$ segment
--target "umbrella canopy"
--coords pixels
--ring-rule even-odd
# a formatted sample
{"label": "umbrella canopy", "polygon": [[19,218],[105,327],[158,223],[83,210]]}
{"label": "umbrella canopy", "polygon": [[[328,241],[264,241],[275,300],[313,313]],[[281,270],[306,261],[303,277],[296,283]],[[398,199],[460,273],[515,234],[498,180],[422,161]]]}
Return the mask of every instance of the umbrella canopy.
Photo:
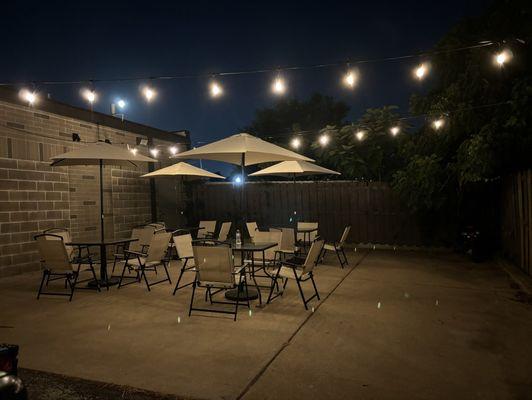
{"label": "umbrella canopy", "polygon": [[270,162],[291,160],[314,161],[309,158],[258,138],[246,133],[240,133],[218,141],[179,154],[173,157],[185,159],[202,159],[226,162],[228,163],[247,166],[261,163]]}
{"label": "umbrella canopy", "polygon": [[97,142],[88,144],[80,148],[52,157],[52,166],[94,165],[100,165],[100,160],[105,165],[130,166],[137,166],[137,162],[158,162],[155,159],[138,154],[134,154],[126,148],[114,145],[104,142]]}
{"label": "umbrella canopy", "polygon": [[163,168],[157,170],[141,176],[147,178],[153,178],[165,176],[180,176],[184,179],[212,178],[225,179],[225,177],[216,174],[194,166],[189,164],[185,162],[179,162],[170,166]]}
{"label": "umbrella canopy", "polygon": [[292,177],[296,175],[301,176],[310,175],[325,174],[340,175],[340,173],[306,161],[284,161],[251,174],[248,176],[261,176],[266,175],[287,176]]}

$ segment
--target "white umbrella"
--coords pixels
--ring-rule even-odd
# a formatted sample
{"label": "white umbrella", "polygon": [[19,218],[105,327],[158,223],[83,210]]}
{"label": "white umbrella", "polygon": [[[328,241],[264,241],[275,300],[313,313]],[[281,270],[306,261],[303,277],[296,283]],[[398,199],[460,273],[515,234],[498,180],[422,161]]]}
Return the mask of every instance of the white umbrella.
{"label": "white umbrella", "polygon": [[[192,180],[204,178],[226,179],[222,176],[191,165],[185,162],[178,162],[178,163],[157,170],[141,176],[145,178],[151,178],[168,177],[181,176],[181,181],[188,180]],[[177,186],[174,186],[176,198],[177,198]],[[176,210],[177,213],[177,207]]]}
{"label": "white umbrella", "polygon": [[251,174],[249,176],[262,176],[269,175],[290,177],[293,179],[294,195],[294,199],[296,192],[296,185],[295,180],[297,176],[326,175],[328,174],[333,175],[340,175],[340,173],[306,161],[284,161]]}
{"label": "white umbrella", "polygon": [[[103,189],[103,165],[133,166],[136,167],[139,162],[158,162],[155,159],[138,154],[135,154],[126,148],[118,146],[105,142],[95,142],[72,151],[51,157],[52,162],[50,166],[99,165],[100,191],[100,231],[101,242],[104,242],[104,224]],[[101,280],[106,281],[107,272],[105,262],[105,255],[101,255]]]}
{"label": "white umbrella", "polygon": [[225,162],[241,166],[242,183],[241,196],[241,207],[244,203],[244,190],[245,178],[244,167],[261,163],[291,160],[315,161],[307,157],[261,139],[247,133],[239,133],[226,138],[179,154],[173,157],[184,159],[203,159]]}

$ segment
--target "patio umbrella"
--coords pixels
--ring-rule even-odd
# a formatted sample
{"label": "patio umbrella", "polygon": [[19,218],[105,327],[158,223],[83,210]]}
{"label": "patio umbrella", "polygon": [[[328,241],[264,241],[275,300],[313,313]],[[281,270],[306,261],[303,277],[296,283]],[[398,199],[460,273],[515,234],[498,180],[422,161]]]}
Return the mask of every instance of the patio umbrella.
{"label": "patio umbrella", "polygon": [[291,177],[293,180],[294,186],[294,199],[296,194],[295,185],[296,176],[326,175],[340,175],[340,173],[306,161],[284,161],[251,174],[249,176],[262,176],[269,175]]}
{"label": "patio umbrella", "polygon": [[[222,176],[191,165],[185,162],[178,162],[178,163],[157,170],[141,176],[141,177],[146,178],[172,177],[177,176],[181,176],[181,183],[185,180],[193,180],[205,178],[226,179]],[[176,193],[176,199],[177,197],[177,188],[178,187],[174,186]]]}
{"label": "patio umbrella", "polygon": [[[106,142],[95,142],[72,151],[51,157],[52,162],[51,166],[99,165],[100,189],[100,232],[101,242],[104,242],[104,216],[103,193],[103,165],[130,166],[136,167],[139,162],[157,162],[156,159],[133,153],[125,147],[116,146]],[[101,280],[105,277],[107,272],[103,271],[104,267],[102,262]]]}
{"label": "patio umbrella", "polygon": [[202,159],[226,162],[241,166],[242,181],[241,198],[241,208],[244,203],[244,188],[245,180],[244,167],[261,163],[292,160],[309,161],[315,161],[309,158],[258,138],[247,133],[239,133],[226,138],[179,154],[173,157],[183,159]]}

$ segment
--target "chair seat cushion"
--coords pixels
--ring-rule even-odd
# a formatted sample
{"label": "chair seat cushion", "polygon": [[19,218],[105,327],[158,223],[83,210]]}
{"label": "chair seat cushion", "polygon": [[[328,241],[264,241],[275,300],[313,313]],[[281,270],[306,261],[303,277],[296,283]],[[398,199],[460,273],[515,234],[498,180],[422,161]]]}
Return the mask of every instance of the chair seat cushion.
{"label": "chair seat cushion", "polygon": [[140,257],[140,261],[139,263],[139,258],[135,258],[129,259],[126,264],[134,269],[138,269],[142,265],[144,265],[144,267],[151,267],[156,266],[161,264],[161,261],[154,261],[146,262],[146,258],[144,257]]}
{"label": "chair seat cushion", "polygon": [[[284,278],[291,279],[295,279],[294,273],[294,269],[289,267],[281,267],[280,271],[279,272],[279,276]],[[295,272],[298,278],[304,278],[308,275],[301,270],[296,268]]]}

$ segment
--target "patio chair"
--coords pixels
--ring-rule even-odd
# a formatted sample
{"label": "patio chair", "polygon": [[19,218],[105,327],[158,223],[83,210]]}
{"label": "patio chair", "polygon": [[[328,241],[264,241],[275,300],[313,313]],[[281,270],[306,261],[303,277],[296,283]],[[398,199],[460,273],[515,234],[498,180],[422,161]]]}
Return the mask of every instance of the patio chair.
{"label": "patio chair", "polygon": [[181,267],[179,276],[175,287],[173,293],[174,296],[178,290],[188,286],[192,285],[192,282],[179,286],[181,279],[185,272],[192,272],[196,273],[194,258],[193,248],[192,243],[192,237],[190,233],[181,235],[173,236],[173,241],[175,245],[177,252],[177,256],[181,263]]}
{"label": "patio chair", "polygon": [[204,228],[199,230],[197,235],[197,239],[201,239],[214,236],[216,229],[216,221],[212,221],[210,220],[208,221],[200,221],[199,226],[200,228]]}
{"label": "patio chair", "polygon": [[[168,232],[162,232],[152,235],[152,237],[146,254],[129,250],[125,250],[126,257],[118,288],[137,282],[139,282],[144,278],[148,291],[151,291],[151,286],[168,281],[171,285],[171,280],[168,272],[166,254],[168,246],[168,242],[170,241],[172,234]],[[152,269],[156,272],[156,267],[162,265],[168,278],[151,283],[147,280],[146,271]],[[126,267],[131,272],[132,270],[136,272],[136,277],[133,277],[134,281],[124,284],[122,284]]]}
{"label": "patio chair", "polygon": [[[269,297],[268,298],[267,303],[269,303],[278,296],[282,295],[289,279],[294,279],[297,284],[301,298],[306,309],[308,310],[307,304],[316,297],[319,301],[320,299],[319,294],[314,280],[313,271],[314,268],[317,264],[324,245],[324,240],[315,240],[312,244],[306,257],[301,263],[294,259],[294,262],[286,260],[281,262],[272,280]],[[301,284],[309,280],[311,281],[315,293],[310,298],[305,298],[304,292]],[[273,295],[275,287],[279,288],[277,281],[280,278],[284,279],[283,290],[279,290],[275,295]]]}
{"label": "patio chair", "polygon": [[[218,293],[231,289],[236,289],[240,291],[247,291],[247,284],[243,266],[235,267],[233,263],[232,248],[228,245],[223,243],[210,241],[193,246],[194,259],[197,271],[196,279],[192,283],[193,288],[190,302],[189,313],[189,317],[195,311],[229,314],[234,315],[233,320],[236,322],[239,306],[246,306],[250,308],[249,299],[241,303],[237,295],[237,300],[233,302],[227,301],[217,301],[213,300],[213,296]],[[216,304],[234,305],[234,310],[207,308],[199,308],[194,306],[194,299],[196,288],[205,288],[207,296],[211,305]]]}
{"label": "patio chair", "polygon": [[342,269],[346,265],[348,265],[348,260],[344,250],[344,245],[350,232],[351,226],[349,225],[345,227],[340,239],[338,242],[328,242],[324,244],[323,250],[320,258],[321,262],[325,256],[327,251],[334,251],[336,254],[340,263]]}
{"label": "patio chair", "polygon": [[[99,261],[91,255],[90,250],[88,246],[77,246],[77,249],[70,245],[65,244],[68,243],[72,243],[72,238],[70,232],[67,228],[49,228],[51,229],[44,230],[42,234],[49,234],[59,236],[62,238],[66,248],[68,256],[73,263],[76,263],[80,261],[83,263],[88,263],[90,258],[92,263]],[[86,253],[84,256],[81,252],[85,249]]]}
{"label": "patio chair", "polygon": [[299,249],[295,244],[295,234],[293,228],[281,228],[282,235],[281,236],[281,241],[279,247],[277,251],[279,254],[281,259],[286,259],[289,257],[295,257]]}
{"label": "patio chair", "polygon": [[[318,222],[297,222],[297,230],[298,230],[296,238],[298,243],[304,246],[310,245],[313,242],[318,238]],[[303,229],[317,229],[309,233],[305,232],[298,232]]]}
{"label": "patio chair", "polygon": [[219,231],[217,240],[222,242],[227,240],[231,227],[232,223],[230,222],[223,222]]}
{"label": "patio chair", "polygon": [[157,228],[151,224],[143,225],[132,228],[131,239],[138,239],[125,245],[118,245],[115,251],[114,261],[111,274],[113,274],[115,270],[116,264],[125,260],[126,256],[125,250],[129,250],[133,252],[140,253],[146,255],[147,250],[151,241],[152,237],[156,231]]}
{"label": "patio chair", "polygon": [[253,241],[253,239],[256,231],[257,232],[258,230],[258,226],[256,222],[246,222],[246,225],[250,239]]}
{"label": "patio chair", "polygon": [[[41,234],[34,237],[37,243],[37,246],[43,268],[43,274],[38,292],[37,299],[42,295],[68,296],[71,302],[75,290],[78,284],[92,280],[98,282],[96,276],[90,257],[87,264],[83,264],[80,259],[77,264],[73,264],[62,236],[51,234]],[[70,287],[70,293],[60,292],[43,291],[43,286],[48,287],[49,281],[65,279],[65,288]],[[80,273],[85,271],[91,272],[92,277],[81,281],[79,279]],[[93,290],[92,288],[84,287],[78,289],[88,289]],[[96,288],[100,292],[100,287],[98,283]],[[82,269],[84,265],[88,265],[88,268]]]}

